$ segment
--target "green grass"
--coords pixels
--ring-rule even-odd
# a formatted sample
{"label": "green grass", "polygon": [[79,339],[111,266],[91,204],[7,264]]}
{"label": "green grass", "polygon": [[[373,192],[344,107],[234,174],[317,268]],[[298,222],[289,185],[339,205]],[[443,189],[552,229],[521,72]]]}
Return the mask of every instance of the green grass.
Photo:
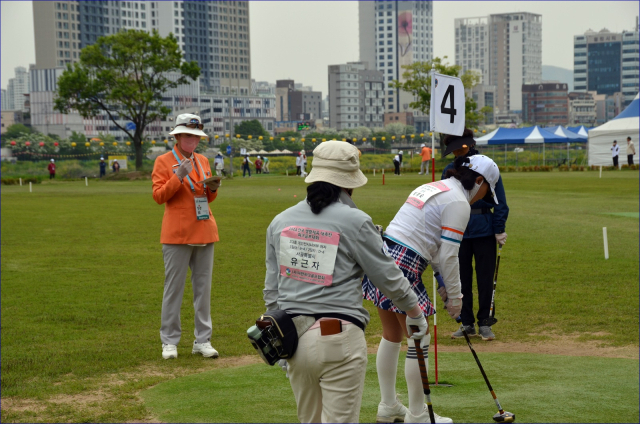
{"label": "green grass", "polygon": [[[532,354],[479,354],[482,364],[503,407],[516,415],[516,423],[564,422],[569,423],[606,422],[611,423],[638,422],[638,361],[629,359],[612,359]],[[258,365],[216,370],[171,380],[141,392],[146,404],[157,417],[164,422],[297,422],[295,401],[289,383],[280,368]],[[432,388],[432,401],[435,413],[452,418],[454,422],[477,423],[492,422],[491,417],[498,411],[470,352],[441,354],[441,374],[454,386]],[[359,422],[368,423],[374,422],[380,397],[374,355],[370,355]],[[397,389],[405,406],[408,401],[403,369],[404,359],[399,360]]]}
{"label": "green grass", "polygon": [[[193,330],[193,311],[188,281],[182,308],[183,339],[179,347],[180,360],[169,363],[160,360],[159,326],[164,271],[159,236],[164,207],[151,200],[151,182],[91,181],[88,188],[81,182],[43,182],[30,193],[27,186],[3,186],[1,192],[1,309],[1,388],[3,398],[47,400],[56,395],[73,395],[97,388],[101,378],[150,366],[167,373],[190,373],[207,362],[190,354]],[[609,214],[638,211],[638,174],[634,172],[606,173],[601,180],[596,172],[572,173],[508,173],[503,176],[511,213],[507,225],[509,239],[503,251],[498,286],[495,334],[501,341],[540,342],[559,336],[577,336],[579,341],[594,340],[605,346],[638,346],[638,220]],[[301,178],[269,176],[224,181],[218,198],[211,206],[220,230],[220,242],[216,245],[212,295],[213,344],[225,357],[254,354],[243,333],[263,310],[264,242],[266,228],[275,215],[304,198],[306,186]],[[354,201],[379,224],[387,225],[412,189],[428,180],[412,174],[396,177],[387,174],[384,187],[379,174],[354,193]],[[158,382],[157,378],[144,378],[134,385],[123,385],[116,394],[111,415],[61,411],[52,403],[42,421],[118,421],[144,418],[145,410],[134,401],[136,390]],[[375,312],[367,333],[369,343],[378,343],[381,328]],[[455,330],[456,324],[441,314],[437,332],[443,336]],[[2,421],[34,421],[34,417],[25,413],[7,414],[3,412]],[[610,260],[603,258],[602,227],[608,228]],[[439,343],[448,345],[457,343],[441,336]]]}

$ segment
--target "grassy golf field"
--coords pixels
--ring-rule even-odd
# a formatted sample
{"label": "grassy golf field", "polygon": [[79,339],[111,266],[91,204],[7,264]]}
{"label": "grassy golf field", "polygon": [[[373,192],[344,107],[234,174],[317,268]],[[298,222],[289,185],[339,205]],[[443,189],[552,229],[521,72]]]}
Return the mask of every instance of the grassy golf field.
{"label": "grassy golf field", "polygon": [[[269,175],[223,181],[219,197],[211,206],[220,230],[220,242],[216,245],[212,295],[213,343],[222,356],[214,361],[191,355],[193,316],[189,283],[185,291],[182,314],[183,334],[177,361],[162,361],[159,329],[164,272],[159,234],[164,209],[151,199],[151,181],[118,181],[46,182],[32,186],[8,186],[1,189],[1,368],[2,422],[213,421],[296,421],[292,393],[281,372],[260,364],[247,365],[255,356],[244,332],[263,310],[264,252],[265,230],[273,216],[304,198],[306,187],[301,178]],[[507,223],[508,241],[502,253],[497,299],[496,343],[474,343],[501,402],[523,422],[638,422],[638,329],[639,325],[638,172],[605,172],[601,180],[596,172],[506,173],[503,177],[511,212]],[[438,325],[441,379],[457,385],[448,392],[437,388],[442,404],[435,411],[459,421],[488,422],[494,413],[490,396],[465,344],[448,338],[457,325],[441,313]],[[427,180],[415,174],[387,177],[384,187],[379,174],[354,193],[354,201],[379,224],[387,225],[412,189]],[[260,406],[259,390],[284,394],[283,406],[260,417],[246,415],[246,405]],[[377,402],[375,369],[370,369],[361,419],[372,420]],[[183,409],[187,402],[176,393],[202,383],[203,398],[190,397],[193,408]],[[381,328],[375,313],[366,333],[370,347],[379,343]],[[604,260],[602,228],[607,226],[610,259]],[[245,379],[256,382],[254,392],[237,383]]]}

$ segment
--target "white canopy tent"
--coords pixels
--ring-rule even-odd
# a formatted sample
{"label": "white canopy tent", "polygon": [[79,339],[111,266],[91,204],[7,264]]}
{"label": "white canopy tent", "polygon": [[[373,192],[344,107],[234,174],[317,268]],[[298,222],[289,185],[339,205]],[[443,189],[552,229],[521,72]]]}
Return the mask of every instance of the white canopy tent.
{"label": "white canopy tent", "polygon": [[588,150],[589,166],[593,165],[612,166],[612,156],[611,152],[612,142],[616,140],[620,150],[619,156],[624,158],[628,154],[626,153],[627,147],[626,138],[630,137],[637,146],[638,138],[640,134],[640,122],[639,95],[637,95],[633,101],[625,110],[612,120],[598,127],[589,130],[588,135],[589,139],[588,146]]}

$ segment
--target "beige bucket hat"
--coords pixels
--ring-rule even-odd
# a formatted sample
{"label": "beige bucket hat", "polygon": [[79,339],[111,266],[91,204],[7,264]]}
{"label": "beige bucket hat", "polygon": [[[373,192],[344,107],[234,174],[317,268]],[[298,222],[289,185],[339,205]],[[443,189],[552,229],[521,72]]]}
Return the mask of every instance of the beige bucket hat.
{"label": "beige bucket hat", "polygon": [[320,144],[313,152],[312,168],[309,174],[305,179],[305,183],[323,182],[327,182],[343,188],[357,188],[366,184],[368,180],[359,169],[359,151],[355,146],[345,142],[334,140],[329,140]]}

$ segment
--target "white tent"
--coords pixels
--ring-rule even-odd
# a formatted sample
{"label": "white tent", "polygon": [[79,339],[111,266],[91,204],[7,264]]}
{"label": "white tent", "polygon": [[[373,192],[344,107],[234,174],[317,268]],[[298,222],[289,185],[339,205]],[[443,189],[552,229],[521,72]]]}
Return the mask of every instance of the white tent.
{"label": "white tent", "polygon": [[637,95],[631,104],[620,114],[612,120],[598,127],[589,130],[588,135],[589,139],[588,144],[588,151],[589,165],[596,165],[610,166],[613,164],[611,151],[612,143],[615,139],[620,148],[619,159],[620,164],[625,162],[620,158],[626,158],[626,154],[627,147],[626,138],[630,136],[637,146],[640,133],[640,122],[639,95]]}

